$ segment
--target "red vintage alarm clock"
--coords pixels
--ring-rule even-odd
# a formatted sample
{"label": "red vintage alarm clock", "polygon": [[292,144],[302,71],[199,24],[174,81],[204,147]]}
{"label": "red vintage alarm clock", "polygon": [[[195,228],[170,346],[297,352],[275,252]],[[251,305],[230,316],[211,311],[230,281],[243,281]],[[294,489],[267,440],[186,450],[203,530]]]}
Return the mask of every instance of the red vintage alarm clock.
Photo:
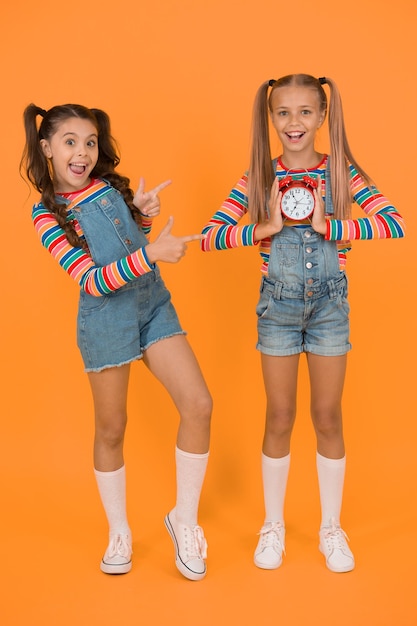
{"label": "red vintage alarm clock", "polygon": [[311,216],[315,207],[315,199],[313,191],[318,185],[317,180],[307,175],[297,178],[287,174],[279,183],[279,190],[282,191],[281,204],[281,211],[285,218],[295,221],[303,220]]}

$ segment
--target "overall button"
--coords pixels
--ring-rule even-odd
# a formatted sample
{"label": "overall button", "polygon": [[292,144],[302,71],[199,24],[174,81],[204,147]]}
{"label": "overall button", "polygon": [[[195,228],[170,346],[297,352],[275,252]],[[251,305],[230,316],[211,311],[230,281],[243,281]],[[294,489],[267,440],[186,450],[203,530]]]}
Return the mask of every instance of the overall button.
{"label": "overall button", "polygon": [[114,222],[116,225],[120,224],[120,220],[119,218],[115,218]]}
{"label": "overall button", "polygon": [[101,201],[101,205],[104,206],[106,206],[108,204],[108,200],[106,199],[102,199]]}
{"label": "overall button", "polygon": [[309,245],[306,249],[306,253],[310,254],[312,251],[312,249]]}
{"label": "overall button", "polygon": [[128,245],[132,244],[132,241],[131,240],[127,238],[126,240],[125,238],[125,243]]}
{"label": "overall button", "polygon": [[314,292],[312,291],[308,291],[307,294],[308,297],[314,296],[313,295]]}
{"label": "overall button", "polygon": [[308,262],[307,261],[306,266],[307,269],[311,269],[313,266],[314,265],[310,262]]}
{"label": "overall button", "polygon": [[310,238],[311,237],[311,233],[310,231],[306,231],[304,234],[304,235],[306,238]]}
{"label": "overall button", "polygon": [[307,280],[307,284],[311,285],[314,282],[312,278],[310,278]]}

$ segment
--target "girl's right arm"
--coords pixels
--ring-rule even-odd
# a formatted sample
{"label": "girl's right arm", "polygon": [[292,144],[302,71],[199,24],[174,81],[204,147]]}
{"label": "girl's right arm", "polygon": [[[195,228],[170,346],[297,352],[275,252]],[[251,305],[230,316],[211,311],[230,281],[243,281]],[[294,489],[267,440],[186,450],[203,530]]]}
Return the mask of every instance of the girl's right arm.
{"label": "girl's right arm", "polygon": [[214,215],[204,228],[202,232],[206,238],[202,240],[201,247],[203,251],[221,250],[243,246],[248,246],[255,245],[259,242],[255,238],[255,230],[258,224],[253,224],[238,226],[238,221],[248,212],[247,181],[247,174],[245,173],[233,189],[218,211]]}
{"label": "girl's right arm", "polygon": [[73,247],[68,241],[64,231],[58,224],[54,216],[41,205],[35,205],[32,214],[34,225],[42,243],[61,266],[79,285],[87,293],[94,296],[102,296],[114,291],[141,275],[150,271],[155,267],[149,260],[146,253],[146,246],[123,258],[103,267],[95,265],[90,255],[80,248]]}

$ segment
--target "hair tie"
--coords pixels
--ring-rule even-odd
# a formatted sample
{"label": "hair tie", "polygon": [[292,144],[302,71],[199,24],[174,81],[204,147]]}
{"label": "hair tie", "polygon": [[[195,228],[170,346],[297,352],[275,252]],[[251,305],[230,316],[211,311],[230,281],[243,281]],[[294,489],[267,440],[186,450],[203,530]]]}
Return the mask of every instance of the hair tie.
{"label": "hair tie", "polygon": [[44,109],[39,108],[38,110],[38,114],[43,118],[47,115],[47,111]]}
{"label": "hair tie", "polygon": [[270,79],[268,83],[269,87],[272,87],[277,81],[274,79]]}
{"label": "hair tie", "polygon": [[327,83],[327,81],[326,77],[321,77],[319,78],[318,79],[319,83],[322,85]]}

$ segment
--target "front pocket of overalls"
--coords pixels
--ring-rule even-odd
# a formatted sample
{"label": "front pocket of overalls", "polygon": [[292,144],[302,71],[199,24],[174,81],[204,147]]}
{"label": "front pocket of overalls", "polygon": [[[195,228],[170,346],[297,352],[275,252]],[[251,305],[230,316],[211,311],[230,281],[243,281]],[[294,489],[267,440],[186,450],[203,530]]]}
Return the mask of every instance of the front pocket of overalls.
{"label": "front pocket of overalls", "polygon": [[94,312],[103,310],[108,304],[110,299],[116,295],[116,292],[112,292],[108,294],[101,296],[93,296],[85,292],[80,293],[79,309],[80,313],[90,314]]}
{"label": "front pocket of overalls", "polygon": [[277,255],[278,261],[280,265],[287,267],[291,266],[296,265],[299,259],[300,251],[300,247],[298,244],[282,243],[277,243],[276,245]]}
{"label": "front pocket of overalls", "polygon": [[347,277],[343,272],[340,277],[335,283],[335,288],[334,295],[333,299],[336,299],[338,307],[344,310],[347,316],[350,312],[350,305],[348,299],[348,288]]}
{"label": "front pocket of overalls", "polygon": [[273,298],[273,288],[265,282],[260,291],[260,296],[256,308],[256,315],[260,318],[266,316],[269,307],[272,302]]}

